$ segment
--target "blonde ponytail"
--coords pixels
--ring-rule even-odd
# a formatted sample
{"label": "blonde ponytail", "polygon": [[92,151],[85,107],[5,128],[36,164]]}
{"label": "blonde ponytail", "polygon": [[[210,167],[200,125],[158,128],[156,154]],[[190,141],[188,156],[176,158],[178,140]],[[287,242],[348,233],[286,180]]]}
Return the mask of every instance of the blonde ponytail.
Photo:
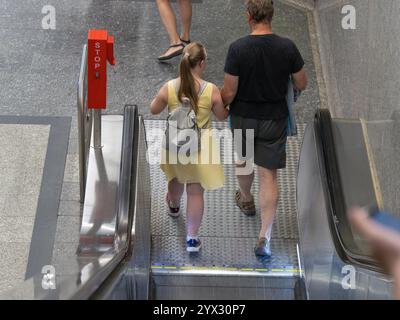
{"label": "blonde ponytail", "polygon": [[196,115],[198,111],[198,93],[196,89],[196,84],[195,79],[192,73],[192,69],[196,67],[202,60],[205,60],[206,56],[205,49],[203,45],[197,42],[193,42],[186,47],[180,64],[180,77],[181,81],[180,86],[178,93],[178,98],[181,103],[184,103],[184,98],[188,99],[193,107]]}

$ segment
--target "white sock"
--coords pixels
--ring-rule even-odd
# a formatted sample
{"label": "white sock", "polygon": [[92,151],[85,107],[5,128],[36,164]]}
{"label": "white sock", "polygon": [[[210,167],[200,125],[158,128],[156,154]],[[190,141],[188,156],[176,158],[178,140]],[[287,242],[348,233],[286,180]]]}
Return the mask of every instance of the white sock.
{"label": "white sock", "polygon": [[272,229],[272,223],[271,225],[268,229],[266,234],[266,238],[268,241],[269,243],[271,239]]}

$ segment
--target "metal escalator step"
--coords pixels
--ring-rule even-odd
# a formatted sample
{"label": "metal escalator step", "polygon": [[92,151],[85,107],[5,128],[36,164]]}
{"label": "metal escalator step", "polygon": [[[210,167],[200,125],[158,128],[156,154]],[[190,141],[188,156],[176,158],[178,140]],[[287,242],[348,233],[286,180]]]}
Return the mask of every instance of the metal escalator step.
{"label": "metal escalator step", "polygon": [[[265,276],[270,275],[297,276],[298,272],[296,245],[298,237],[296,206],[296,178],[298,157],[305,125],[299,124],[299,136],[288,139],[287,154],[287,169],[279,171],[278,178],[281,197],[276,218],[274,223],[271,241],[273,256],[269,261],[260,262],[256,260],[253,250],[260,227],[259,211],[255,217],[247,217],[240,213],[233,200],[234,193],[237,188],[237,184],[234,172],[234,165],[224,165],[226,186],[222,189],[205,193],[205,214],[200,232],[204,245],[200,254],[196,257],[190,257],[185,250],[186,220],[185,213],[177,219],[169,217],[164,199],[167,185],[164,175],[157,164],[151,165],[152,201],[152,258],[153,272],[180,271],[200,272],[209,268],[209,271],[252,272],[261,273]],[[149,157],[157,157],[161,146],[160,136],[165,128],[165,121],[159,120],[146,120],[145,124],[149,150],[154,153]],[[217,129],[227,129],[229,125],[225,123],[214,123],[213,127]],[[254,196],[257,202],[258,181],[256,177],[253,189]],[[185,196],[182,203],[182,208],[186,208],[186,201]],[[221,146],[222,153],[224,149],[224,141]]]}
{"label": "metal escalator step", "polygon": [[216,274],[219,273],[238,274],[255,272],[265,276],[297,276],[299,273],[296,249],[296,240],[286,239],[272,239],[271,243],[272,257],[268,259],[259,259],[254,256],[253,249],[257,239],[253,238],[240,238],[202,237],[203,246],[199,254],[190,254],[186,252],[185,241],[185,237],[167,236],[153,236],[152,241],[153,245],[152,254],[152,268],[154,273],[177,271],[195,274],[201,274],[205,271],[211,271]]}

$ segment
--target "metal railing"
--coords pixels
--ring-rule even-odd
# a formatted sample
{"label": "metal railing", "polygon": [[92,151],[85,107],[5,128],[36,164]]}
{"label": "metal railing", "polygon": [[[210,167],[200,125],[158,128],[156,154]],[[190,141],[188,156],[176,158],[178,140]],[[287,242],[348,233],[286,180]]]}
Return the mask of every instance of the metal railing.
{"label": "metal railing", "polygon": [[87,102],[87,78],[88,56],[88,49],[85,43],[83,50],[81,61],[81,64],[78,82],[77,103],[78,125],[79,156],[79,170],[80,192],[80,200],[82,204],[84,201],[86,184],[87,166],[88,152],[89,152],[91,137],[92,115],[91,110],[88,109]]}

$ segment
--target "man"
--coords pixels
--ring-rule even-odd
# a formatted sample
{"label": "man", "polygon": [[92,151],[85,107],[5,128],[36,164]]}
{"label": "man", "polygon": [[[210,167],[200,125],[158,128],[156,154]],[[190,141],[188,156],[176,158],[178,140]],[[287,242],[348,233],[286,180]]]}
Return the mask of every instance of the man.
{"label": "man", "polygon": [[[259,180],[259,203],[261,212],[262,226],[259,235],[259,240],[255,248],[255,255],[260,256],[271,256],[270,243],[272,225],[277,208],[278,198],[277,169],[286,168],[286,150],[288,115],[288,107],[286,101],[289,77],[292,77],[294,87],[301,91],[305,90],[307,83],[307,78],[304,68],[304,62],[295,44],[290,40],[279,36],[273,33],[271,24],[274,12],[273,0],[246,0],[248,22],[251,29],[251,34],[238,40],[231,44],[226,60],[224,86],[220,91],[225,105],[230,105],[231,123],[233,129],[242,129],[242,148],[245,148],[246,130],[254,130],[254,161],[258,168]],[[237,169],[236,173],[240,188],[235,197],[236,203],[243,213],[247,215],[255,215],[255,205],[251,190],[254,174],[244,174],[240,169],[248,164],[242,162],[236,164]]]}

